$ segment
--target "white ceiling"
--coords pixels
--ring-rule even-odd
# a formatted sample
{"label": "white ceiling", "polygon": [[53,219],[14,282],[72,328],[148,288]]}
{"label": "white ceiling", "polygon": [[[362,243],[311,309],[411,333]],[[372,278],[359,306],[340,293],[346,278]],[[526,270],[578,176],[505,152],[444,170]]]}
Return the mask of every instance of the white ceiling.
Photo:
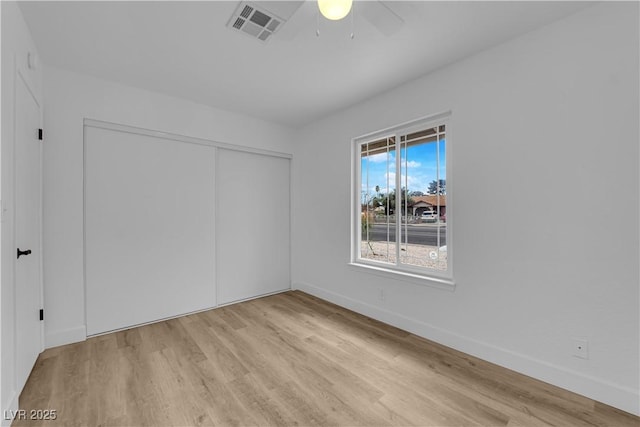
{"label": "white ceiling", "polygon": [[384,3],[405,21],[402,27],[390,36],[385,35],[358,11],[369,6],[354,2],[355,39],[350,39],[351,18],[336,22],[320,20],[320,37],[316,36],[316,4],[306,2],[268,43],[264,43],[229,28],[225,25],[239,3],[235,1],[191,2],[46,2],[21,2],[20,7],[34,38],[43,63],[125,84],[192,100],[200,103],[265,119],[294,127],[299,127],[333,112],[357,103],[464,57],[468,56],[573,13],[589,4],[581,2],[475,2],[388,1]]}

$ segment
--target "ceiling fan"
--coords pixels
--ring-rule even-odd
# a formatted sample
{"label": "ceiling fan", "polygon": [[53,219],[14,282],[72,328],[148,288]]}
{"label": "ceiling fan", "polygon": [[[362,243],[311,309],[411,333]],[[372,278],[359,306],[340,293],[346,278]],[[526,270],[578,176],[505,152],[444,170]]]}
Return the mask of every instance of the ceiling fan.
{"label": "ceiling fan", "polygon": [[[269,40],[272,35],[282,40],[292,40],[305,30],[316,31],[318,19],[325,19],[320,13],[318,0],[273,1],[260,0],[241,1],[228,23],[228,26],[244,32],[249,35],[263,41]],[[352,7],[345,13],[338,14],[344,17],[350,13],[365,19],[385,36],[390,36],[397,32],[405,22],[392,8],[389,3],[378,0],[353,1]]]}

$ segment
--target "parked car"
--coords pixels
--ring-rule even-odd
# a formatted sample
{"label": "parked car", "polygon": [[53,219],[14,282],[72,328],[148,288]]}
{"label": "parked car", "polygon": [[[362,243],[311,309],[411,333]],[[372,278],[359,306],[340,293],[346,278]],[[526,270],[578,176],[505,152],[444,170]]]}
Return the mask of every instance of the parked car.
{"label": "parked car", "polygon": [[421,218],[423,222],[436,222],[438,217],[437,218],[437,213],[434,211],[427,210],[422,213]]}

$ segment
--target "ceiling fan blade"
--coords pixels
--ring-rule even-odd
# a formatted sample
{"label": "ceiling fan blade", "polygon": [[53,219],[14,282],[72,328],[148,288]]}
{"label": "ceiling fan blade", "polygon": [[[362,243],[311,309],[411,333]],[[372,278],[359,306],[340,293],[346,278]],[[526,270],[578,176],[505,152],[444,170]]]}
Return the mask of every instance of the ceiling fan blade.
{"label": "ceiling fan blade", "polygon": [[383,34],[386,36],[390,36],[398,32],[404,23],[404,20],[382,1],[365,1],[363,2],[358,2],[356,13],[359,13]]}

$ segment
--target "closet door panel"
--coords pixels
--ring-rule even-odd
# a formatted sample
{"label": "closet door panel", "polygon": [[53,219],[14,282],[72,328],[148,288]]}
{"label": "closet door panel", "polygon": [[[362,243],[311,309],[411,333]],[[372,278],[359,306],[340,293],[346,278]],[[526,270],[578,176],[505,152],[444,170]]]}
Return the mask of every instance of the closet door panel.
{"label": "closet door panel", "polygon": [[224,149],[218,149],[216,175],[217,186],[216,227],[217,232],[216,241],[218,304],[224,304],[284,290],[290,289],[290,159]]}
{"label": "closet door panel", "polygon": [[215,276],[214,193],[215,148],[201,145],[116,130],[85,126],[85,270],[87,334],[92,335],[179,315],[216,306]]}

